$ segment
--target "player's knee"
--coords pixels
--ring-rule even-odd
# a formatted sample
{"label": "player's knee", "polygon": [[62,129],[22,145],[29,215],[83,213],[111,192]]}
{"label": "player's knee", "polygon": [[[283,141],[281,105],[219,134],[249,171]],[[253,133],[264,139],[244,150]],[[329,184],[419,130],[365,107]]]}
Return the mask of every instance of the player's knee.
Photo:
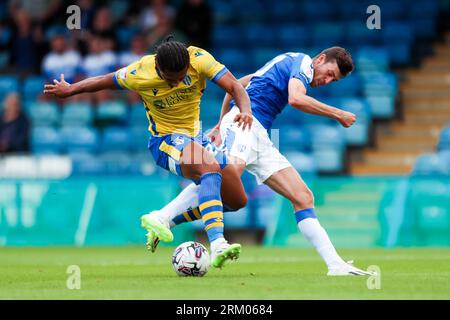
{"label": "player's knee", "polygon": [[293,196],[291,200],[295,208],[300,208],[304,209],[309,208],[313,208],[314,206],[314,196],[312,192],[307,188],[303,189],[303,190],[296,192]]}
{"label": "player's knee", "polygon": [[227,208],[228,206],[231,210],[236,211],[240,209],[245,207],[247,205],[248,199],[245,193],[234,199],[228,203],[227,204]]}

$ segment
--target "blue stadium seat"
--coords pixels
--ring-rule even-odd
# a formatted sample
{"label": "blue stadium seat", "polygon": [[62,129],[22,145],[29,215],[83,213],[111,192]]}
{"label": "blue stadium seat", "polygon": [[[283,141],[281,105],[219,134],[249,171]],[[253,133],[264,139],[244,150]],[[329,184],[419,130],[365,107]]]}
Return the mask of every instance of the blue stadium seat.
{"label": "blue stadium seat", "polygon": [[288,160],[292,165],[304,178],[306,174],[307,175],[310,176],[314,176],[317,172],[316,164],[315,163],[314,158],[310,153],[296,152],[286,152],[288,153],[283,153]]}
{"label": "blue stadium seat", "polygon": [[321,21],[326,21],[333,20],[337,15],[337,9],[339,6],[335,7],[334,2],[330,1],[322,0],[317,0],[315,1],[307,1],[303,2],[300,8],[298,8],[300,15],[298,18],[302,21],[314,22]]}
{"label": "blue stadium seat", "polygon": [[336,82],[329,84],[329,89],[331,97],[341,97],[356,96],[360,96],[362,92],[361,83],[361,78],[356,74],[354,74]]}
{"label": "blue stadium seat", "polygon": [[419,156],[416,160],[413,170],[412,175],[415,176],[431,176],[450,175],[449,164],[445,162],[443,158],[442,158],[437,154],[426,154]]}
{"label": "blue stadium seat", "polygon": [[19,81],[17,77],[16,76],[8,75],[1,75],[0,78],[0,103],[2,103],[4,99],[9,93],[14,92],[19,92]]}
{"label": "blue stadium seat", "polygon": [[140,153],[146,151],[148,147],[148,141],[150,137],[150,134],[148,130],[148,125],[144,126],[133,126],[129,128],[130,143],[130,147],[131,151]]}
{"label": "blue stadium seat", "polygon": [[268,4],[269,7],[267,9],[269,13],[268,17],[272,22],[275,25],[281,22],[294,23],[298,22],[300,18],[301,7],[301,3],[298,1],[290,1],[286,0],[284,1],[269,1]]}
{"label": "blue stadium seat", "polygon": [[412,21],[411,23],[407,22],[389,21],[384,24],[381,30],[382,32],[382,38],[385,45],[389,45],[395,43],[400,43],[411,44],[414,39],[414,30],[412,25],[413,23]]}
{"label": "blue stadium seat", "polygon": [[244,32],[240,35],[243,36],[247,44],[252,47],[256,45],[259,46],[265,46],[269,47],[271,46],[275,46],[277,42],[277,36],[275,32],[274,28],[268,25],[252,25],[242,30]]}
{"label": "blue stadium seat", "polygon": [[442,151],[445,150],[450,150],[450,126],[446,126],[441,132],[439,138],[438,146],[438,150]]}
{"label": "blue stadium seat", "polygon": [[43,77],[37,76],[30,76],[24,80],[23,88],[22,93],[24,100],[28,101],[32,101],[37,99],[41,94],[43,92],[45,81]]}
{"label": "blue stadium seat", "polygon": [[147,118],[146,111],[144,107],[143,103],[139,102],[131,106],[129,124],[132,126],[148,126],[149,122]]}
{"label": "blue stadium seat", "polygon": [[362,20],[351,21],[345,24],[345,42],[349,45],[355,45],[359,47],[366,45],[372,45],[379,44],[381,39],[381,30],[375,29],[368,29],[365,20],[361,19]]}
{"label": "blue stadium seat", "polygon": [[389,44],[384,45],[387,47],[389,54],[391,63],[395,65],[407,65],[411,60],[411,46],[409,43],[399,42],[393,42]]}
{"label": "blue stadium seat", "polygon": [[101,149],[102,153],[119,152],[127,152],[131,149],[130,142],[130,133],[127,128],[115,127],[108,127],[104,129],[101,140]]}
{"label": "blue stadium seat", "polygon": [[132,164],[132,160],[129,154],[122,152],[113,152],[109,153],[106,153],[99,156],[100,160],[103,162],[104,168],[104,173],[108,175],[128,175],[130,172]]}
{"label": "blue stadium seat", "polygon": [[382,19],[386,21],[393,21],[400,20],[404,19],[407,12],[405,9],[406,5],[404,1],[400,1],[396,0],[398,1],[383,1],[380,5]]}
{"label": "blue stadium seat", "polygon": [[126,104],[122,102],[118,101],[108,101],[99,104],[97,108],[96,121],[101,123],[105,123],[108,125],[122,125],[128,123],[128,109]]}
{"label": "blue stadium seat", "polygon": [[252,66],[252,72],[254,72],[259,69],[263,67],[264,65],[277,56],[284,53],[284,52],[276,48],[271,49],[267,48],[256,48],[252,50],[251,56],[252,58],[248,61]]}
{"label": "blue stadium seat", "polygon": [[[244,45],[245,40],[240,36],[236,36],[242,34],[242,28],[238,26],[229,26],[219,26],[215,27],[212,33],[212,39],[213,47],[217,50],[224,48],[238,48]],[[215,57],[214,52],[210,53]]]}
{"label": "blue stadium seat", "polygon": [[265,7],[263,2],[258,0],[248,0],[244,1],[238,0],[231,0],[231,5],[238,9],[234,11],[234,15],[237,21],[241,25],[246,26],[254,24],[261,24],[265,21],[267,11]]}
{"label": "blue stadium seat", "polygon": [[33,126],[55,126],[59,124],[61,114],[60,113],[59,108],[56,103],[50,102],[34,102],[27,107],[28,109],[27,111],[30,117]]}
{"label": "blue stadium seat", "polygon": [[355,114],[357,119],[355,123],[351,127],[347,128],[344,132],[346,139],[348,145],[358,146],[362,146],[367,144],[369,139],[369,130],[371,122],[371,116],[369,107],[367,103],[364,99],[352,98],[345,98],[340,100],[340,104],[343,110],[351,112]]}
{"label": "blue stadium seat", "polygon": [[310,134],[307,128],[304,128],[300,126],[282,126],[279,130],[279,150],[283,153],[289,151],[306,151],[311,150],[311,145]]}
{"label": "blue stadium seat", "polygon": [[239,71],[252,70],[252,65],[251,56],[243,51],[238,49],[223,49],[218,53],[217,58],[220,62],[226,66],[232,73]]}
{"label": "blue stadium seat", "polygon": [[419,0],[415,0],[417,1],[410,2],[407,7],[408,15],[410,21],[416,21],[419,19],[429,19],[434,21],[438,18],[439,6],[439,1]]}
{"label": "blue stadium seat", "polygon": [[235,15],[236,7],[231,5],[230,4],[228,0],[216,0],[211,3],[211,4],[213,11],[213,15],[215,23],[219,25],[228,23],[233,22],[235,22]]}
{"label": "blue stadium seat", "polygon": [[358,72],[362,72],[375,71],[383,72],[388,70],[390,62],[388,49],[381,47],[365,46],[359,48],[355,55],[355,62]]}
{"label": "blue stadium seat", "polygon": [[304,25],[292,24],[283,24],[279,26],[277,32],[278,46],[288,51],[293,51],[293,48],[303,48],[308,47],[311,43],[311,29]]}
{"label": "blue stadium seat", "polygon": [[62,149],[61,138],[60,140],[59,132],[55,129],[51,127],[36,127],[32,129],[31,142],[31,149],[34,154],[57,154],[61,153]]}
{"label": "blue stadium seat", "polygon": [[312,34],[312,45],[324,48],[334,46],[343,42],[345,33],[344,27],[342,24],[317,22],[313,27]]}
{"label": "blue stadium seat", "polygon": [[329,173],[342,171],[344,167],[344,160],[343,158],[345,146],[345,137],[340,127],[325,125],[316,125],[314,126],[310,126],[310,132],[312,132],[312,146],[314,159],[319,172],[325,172]]}
{"label": "blue stadium seat", "polygon": [[375,95],[383,95],[396,96],[398,89],[398,81],[396,75],[392,73],[384,72],[366,72],[361,74],[361,77],[363,81],[363,91],[366,96]]}
{"label": "blue stadium seat", "polygon": [[82,153],[71,154],[72,162],[72,175],[77,176],[82,176],[103,175],[106,173],[106,169],[102,160],[98,157],[90,154]]}
{"label": "blue stadium seat", "polygon": [[[122,27],[116,29],[116,39],[118,40],[119,46],[121,50],[127,50],[129,49],[131,40],[138,32],[137,28],[136,28],[132,26],[120,26]],[[127,2],[121,1],[125,4]]]}
{"label": "blue stadium seat", "polygon": [[63,127],[60,132],[65,151],[70,154],[83,153],[93,154],[97,152],[98,148],[98,143],[99,139],[97,130],[92,128],[84,127]]}
{"label": "blue stadium seat", "polygon": [[86,102],[72,102],[64,105],[62,113],[61,124],[63,126],[88,126],[92,125],[94,118],[94,107],[90,103]]}
{"label": "blue stadium seat", "polygon": [[392,118],[395,113],[395,97],[388,95],[380,95],[382,96],[375,95],[367,96],[367,101],[369,105],[371,113],[374,118]]}

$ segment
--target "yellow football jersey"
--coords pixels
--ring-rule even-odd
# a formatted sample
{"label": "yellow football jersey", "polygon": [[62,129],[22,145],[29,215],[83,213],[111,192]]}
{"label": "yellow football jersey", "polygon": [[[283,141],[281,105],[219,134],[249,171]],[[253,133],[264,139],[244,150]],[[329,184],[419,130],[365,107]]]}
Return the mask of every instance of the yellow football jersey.
{"label": "yellow football jersey", "polygon": [[[227,72],[226,67],[215,60],[213,56],[201,48],[190,46],[188,50],[190,57],[190,64],[185,79],[176,87],[171,88],[158,74],[155,67],[155,55],[148,55],[124,68],[117,70],[114,76],[114,80],[119,87],[128,89],[137,92],[143,100],[149,122],[149,131],[156,136],[177,133],[182,133],[191,136],[196,136],[200,129],[200,100],[206,85],[206,78],[216,81]],[[218,106],[218,117],[220,112],[220,106]]]}

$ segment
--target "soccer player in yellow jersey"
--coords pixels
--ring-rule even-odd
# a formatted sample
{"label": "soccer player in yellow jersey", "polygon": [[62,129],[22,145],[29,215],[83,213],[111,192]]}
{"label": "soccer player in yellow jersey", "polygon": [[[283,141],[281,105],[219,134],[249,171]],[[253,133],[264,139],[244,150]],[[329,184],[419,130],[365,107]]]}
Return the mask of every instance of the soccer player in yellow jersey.
{"label": "soccer player in yellow jersey", "polygon": [[[45,84],[44,93],[63,98],[86,92],[93,92],[105,89],[127,89],[137,92],[143,100],[151,135],[149,142],[149,148],[157,165],[176,174],[192,180],[200,185],[199,196],[199,209],[193,212],[192,220],[202,217],[211,246],[211,264],[215,267],[222,267],[225,261],[238,258],[241,250],[240,244],[228,244],[224,237],[223,208],[222,197],[228,209],[236,210],[246,205],[247,200],[241,180],[234,166],[227,166],[226,156],[213,145],[201,132],[199,117],[201,96],[206,86],[206,79],[213,81],[233,97],[241,111],[234,119],[244,129],[249,129],[252,123],[252,116],[249,98],[244,88],[227,69],[224,65],[218,62],[205,50],[191,46],[187,48],[184,44],[168,39],[156,48],[156,54],[145,56],[138,61],[113,73],[86,79],[73,84],[66,83],[62,74],[60,81],[55,79],[53,84]],[[153,241],[173,241],[173,235],[168,226],[151,214],[146,214],[141,217],[141,224],[147,231],[147,246],[151,251],[158,244]],[[234,191],[221,195],[221,188]]]}

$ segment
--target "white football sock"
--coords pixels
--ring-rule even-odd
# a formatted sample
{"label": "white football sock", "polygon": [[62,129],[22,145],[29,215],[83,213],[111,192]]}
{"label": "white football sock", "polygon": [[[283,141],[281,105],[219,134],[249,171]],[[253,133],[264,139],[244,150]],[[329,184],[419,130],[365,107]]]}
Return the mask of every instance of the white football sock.
{"label": "white football sock", "polygon": [[198,196],[200,185],[192,183],[181,191],[180,194],[161,209],[154,213],[159,217],[169,222],[171,228],[176,225],[172,221],[175,217],[185,212],[189,208],[194,208],[199,206]]}
{"label": "white football sock", "polygon": [[337,267],[346,262],[339,256],[329,238],[327,233],[316,218],[306,218],[298,222],[298,226],[301,232],[304,236],[314,247],[320,255],[327,265],[328,269],[332,269]]}

